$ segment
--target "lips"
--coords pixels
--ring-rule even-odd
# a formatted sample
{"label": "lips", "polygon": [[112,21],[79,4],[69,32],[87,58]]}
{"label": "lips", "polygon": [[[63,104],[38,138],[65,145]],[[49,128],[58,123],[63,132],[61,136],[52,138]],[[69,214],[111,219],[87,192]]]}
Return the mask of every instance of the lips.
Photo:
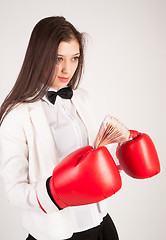
{"label": "lips", "polygon": [[60,81],[64,82],[68,82],[70,80],[69,76],[68,78],[64,77],[57,77],[61,80]]}

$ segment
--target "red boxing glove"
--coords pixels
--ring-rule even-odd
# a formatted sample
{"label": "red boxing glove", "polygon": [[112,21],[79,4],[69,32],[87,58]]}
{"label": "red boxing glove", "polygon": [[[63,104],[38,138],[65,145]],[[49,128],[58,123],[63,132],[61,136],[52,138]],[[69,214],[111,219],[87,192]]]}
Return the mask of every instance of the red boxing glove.
{"label": "red boxing glove", "polygon": [[142,179],[151,177],[159,173],[160,171],[160,165],[158,155],[152,140],[151,139],[147,134],[143,133],[139,133],[139,132],[134,130],[130,130],[130,136],[131,140],[128,141],[117,147],[117,157],[119,160],[121,168],[130,176],[134,178]]}
{"label": "red boxing glove", "polygon": [[109,197],[117,192],[121,188],[122,184],[120,175],[115,163],[111,155],[106,147],[102,147],[94,149],[90,146],[86,146],[75,151],[70,154],[61,161],[55,168],[53,172],[52,177],[47,180],[47,190],[50,197],[59,209],[62,209],[71,206],[83,205],[98,202],[104,199]]}

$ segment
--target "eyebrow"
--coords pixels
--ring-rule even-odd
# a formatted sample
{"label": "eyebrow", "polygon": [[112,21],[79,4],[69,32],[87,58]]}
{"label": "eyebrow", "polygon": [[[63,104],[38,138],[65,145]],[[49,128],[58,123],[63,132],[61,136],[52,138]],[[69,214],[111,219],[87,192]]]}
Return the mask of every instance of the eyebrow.
{"label": "eyebrow", "polygon": [[[73,56],[80,55],[80,53],[75,53],[77,54],[71,55]],[[56,55],[60,56],[64,56],[66,55],[58,54]]]}

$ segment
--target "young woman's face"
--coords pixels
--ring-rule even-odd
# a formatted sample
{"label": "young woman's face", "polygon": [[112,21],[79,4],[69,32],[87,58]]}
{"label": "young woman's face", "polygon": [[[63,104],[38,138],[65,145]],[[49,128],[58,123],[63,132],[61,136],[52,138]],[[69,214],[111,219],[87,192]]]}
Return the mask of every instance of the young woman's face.
{"label": "young woman's face", "polygon": [[67,86],[67,85],[73,76],[77,68],[79,60],[80,52],[79,48],[79,44],[77,40],[75,39],[73,39],[69,42],[62,42],[59,44],[58,51],[58,61],[56,71],[56,76],[54,81],[51,87],[58,90],[59,89]]}

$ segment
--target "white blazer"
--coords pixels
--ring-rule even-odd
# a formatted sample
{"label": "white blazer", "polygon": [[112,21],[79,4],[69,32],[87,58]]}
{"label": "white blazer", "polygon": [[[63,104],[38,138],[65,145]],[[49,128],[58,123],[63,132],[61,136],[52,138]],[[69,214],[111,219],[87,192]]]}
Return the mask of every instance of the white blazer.
{"label": "white blazer", "polygon": [[[7,195],[9,202],[12,206],[18,207],[23,209],[23,217],[22,222],[24,229],[39,240],[55,240],[65,239],[72,235],[73,231],[72,223],[70,213],[70,207],[60,210],[55,206],[49,197],[46,190],[46,181],[48,177],[52,175],[52,172],[57,163],[57,155],[55,145],[42,104],[41,100],[31,103],[22,103],[15,108],[7,115],[2,124],[0,130],[0,150],[1,174],[4,180]],[[88,96],[84,89],[78,89],[73,91],[72,101],[75,106],[87,129],[89,138],[89,144],[93,146],[96,135],[98,130],[89,106]],[[105,200],[98,203],[99,211],[103,213],[107,213],[107,207],[106,200]],[[36,192],[42,205],[49,214],[45,214],[39,207],[36,197]],[[45,231],[49,234],[47,236],[43,235]]]}

